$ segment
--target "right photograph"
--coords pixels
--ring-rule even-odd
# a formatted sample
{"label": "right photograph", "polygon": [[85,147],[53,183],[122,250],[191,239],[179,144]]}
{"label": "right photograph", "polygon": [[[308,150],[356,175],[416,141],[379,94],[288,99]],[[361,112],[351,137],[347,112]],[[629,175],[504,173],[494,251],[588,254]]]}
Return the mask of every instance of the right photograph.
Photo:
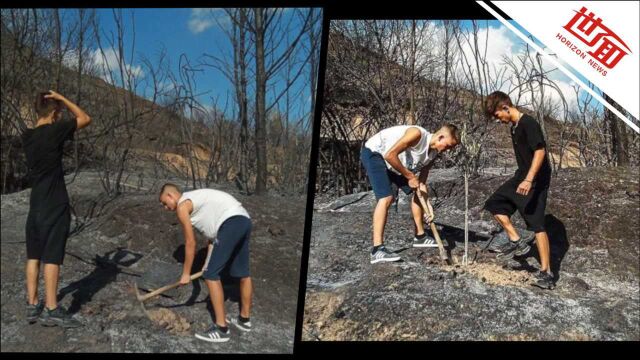
{"label": "right photograph", "polygon": [[[640,136],[597,100],[498,20],[331,20],[329,28],[305,302],[302,341],[505,340],[640,340],[639,190]],[[591,87],[617,110],[626,111],[595,86]]]}

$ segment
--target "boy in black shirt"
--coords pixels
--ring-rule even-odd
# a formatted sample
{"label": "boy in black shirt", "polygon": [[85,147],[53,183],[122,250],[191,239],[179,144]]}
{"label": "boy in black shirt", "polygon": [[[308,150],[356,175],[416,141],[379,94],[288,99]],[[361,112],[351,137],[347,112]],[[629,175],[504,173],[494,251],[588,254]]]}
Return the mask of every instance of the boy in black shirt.
{"label": "boy in black shirt", "polygon": [[[43,326],[76,327],[82,325],[70,316],[65,309],[57,305],[57,292],[60,266],[63,262],[66,242],[69,233],[70,221],[69,199],[64,180],[64,174],[62,166],[63,143],[72,138],[74,131],[88,125],[91,119],[84,111],[63,96],[53,91],[37,94],[35,108],[38,117],[35,128],[27,129],[22,135],[23,145],[29,170],[29,182],[31,187],[30,206],[26,226],[27,264],[26,262],[27,310],[27,319],[31,324],[39,320]],[[44,263],[45,293],[45,305],[38,301],[38,281],[40,262]],[[70,121],[61,121],[63,106],[69,109],[77,119]]]}
{"label": "boy in black shirt", "polygon": [[498,250],[506,258],[523,255],[530,250],[529,242],[533,241],[533,236],[525,237],[520,237],[510,220],[510,216],[517,210],[524,219],[528,229],[534,232],[541,265],[540,270],[536,275],[536,286],[549,289],[554,287],[553,276],[550,270],[550,254],[549,241],[544,225],[545,208],[551,173],[545,149],[546,145],[540,125],[533,117],[522,113],[513,105],[508,95],[502,92],[497,91],[487,96],[485,103],[486,116],[491,117],[504,124],[511,124],[511,136],[518,167],[514,176],[502,185],[486,202],[484,208],[493,214],[505,231],[500,236],[508,236],[509,241]]}

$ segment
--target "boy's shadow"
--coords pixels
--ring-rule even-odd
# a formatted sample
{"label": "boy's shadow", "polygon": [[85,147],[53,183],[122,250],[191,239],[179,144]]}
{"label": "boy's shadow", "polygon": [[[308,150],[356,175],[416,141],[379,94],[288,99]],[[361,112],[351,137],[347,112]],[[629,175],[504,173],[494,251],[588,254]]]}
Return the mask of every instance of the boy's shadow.
{"label": "boy's shadow", "polygon": [[[558,281],[562,263],[563,260],[570,247],[569,241],[565,226],[558,218],[551,214],[547,214],[545,217],[545,228],[549,237],[550,255],[550,266],[551,270],[554,275],[554,282]],[[540,264],[540,257],[535,243],[532,243],[532,250],[528,256],[534,256]]]}
{"label": "boy's shadow", "polygon": [[[225,297],[225,301],[229,300],[239,304],[240,297],[239,286],[239,279],[230,276],[228,267],[224,268],[220,275],[221,280]],[[188,306],[198,303],[205,302],[212,315],[213,313],[212,306],[209,297],[200,301],[196,301],[202,291],[203,284],[199,281],[192,281],[192,292],[188,300],[181,304],[165,307],[170,308]],[[192,274],[201,270],[205,263],[207,255],[207,247],[204,247],[196,252],[192,267]],[[184,245],[180,245],[174,252],[173,255],[174,259],[180,263],[184,263],[185,256]]]}
{"label": "boy's shadow", "polygon": [[118,274],[125,272],[120,267],[128,267],[134,264],[142,258],[142,254],[134,253],[119,247],[115,250],[108,252],[101,256],[97,255],[94,258],[96,266],[92,272],[83,278],[68,285],[59,291],[58,301],[61,301],[67,294],[72,293],[73,300],[68,310],[71,315],[77,313],[82,306],[90,301],[95,294],[110,283],[116,280]]}

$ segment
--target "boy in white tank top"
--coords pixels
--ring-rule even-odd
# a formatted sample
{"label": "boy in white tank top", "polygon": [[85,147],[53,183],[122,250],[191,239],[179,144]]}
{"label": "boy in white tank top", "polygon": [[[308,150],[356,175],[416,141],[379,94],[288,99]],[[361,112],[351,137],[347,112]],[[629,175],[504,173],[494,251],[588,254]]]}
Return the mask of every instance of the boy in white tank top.
{"label": "boy in white tank top", "polygon": [[[391,184],[398,186],[407,194],[419,188],[424,193],[428,192],[426,184],[428,173],[439,153],[455,147],[459,142],[456,126],[450,124],[446,124],[433,134],[419,126],[407,125],[395,126],[385,129],[374,135],[367,141],[361,151],[361,160],[366,171],[377,201],[373,216],[373,247],[370,260],[372,264],[380,262],[399,261],[400,257],[396,254],[389,251],[384,247],[383,236],[388,210],[394,200],[394,192]],[[416,196],[414,196],[411,206],[416,232],[413,247],[437,247],[435,240],[426,235],[422,221],[423,211]]]}
{"label": "boy in white tank top", "polygon": [[[196,249],[196,244],[193,226],[211,239],[215,239],[215,246],[209,245],[209,252],[203,270],[203,277],[208,288],[215,315],[215,324],[203,333],[196,333],[196,337],[202,340],[212,342],[224,342],[229,340],[230,334],[227,322],[231,323],[239,330],[247,332],[251,330],[250,314],[253,291],[249,262],[249,241],[251,229],[251,222],[249,214],[237,200],[225,192],[211,189],[202,189],[181,193],[176,185],[167,183],[162,187],[159,200],[167,210],[175,211],[183,229],[185,241],[185,259],[180,283],[184,285],[189,283]],[[240,313],[238,317],[227,318],[225,313],[223,288],[220,279],[220,272],[229,265],[230,275],[240,279]]]}

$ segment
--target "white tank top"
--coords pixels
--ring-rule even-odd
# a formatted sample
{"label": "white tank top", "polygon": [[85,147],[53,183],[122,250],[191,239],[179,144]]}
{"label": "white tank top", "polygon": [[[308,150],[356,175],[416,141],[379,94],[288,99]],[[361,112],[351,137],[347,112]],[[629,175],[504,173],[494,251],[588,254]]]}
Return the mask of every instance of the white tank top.
{"label": "white tank top", "polygon": [[[405,134],[409,128],[414,127],[420,130],[421,136],[419,141],[415,146],[407,148],[404,152],[399,154],[399,158],[403,166],[414,174],[418,172],[425,166],[434,160],[438,154],[435,150],[430,151],[429,147],[429,143],[433,135],[420,126],[408,125],[399,125],[388,128],[382,130],[366,141],[365,146],[374,152],[378,152],[384,157],[387,153]],[[400,174],[397,170],[392,167],[389,163],[385,161],[387,168],[395,173]]]}
{"label": "white tank top", "polygon": [[222,191],[210,189],[200,189],[183,193],[177,204],[179,204],[186,200],[191,200],[193,208],[190,218],[193,226],[202,232],[211,239],[215,239],[218,231],[223,222],[230,217],[238,215],[250,217],[248,213],[243,207],[241,203],[232,196]]}

